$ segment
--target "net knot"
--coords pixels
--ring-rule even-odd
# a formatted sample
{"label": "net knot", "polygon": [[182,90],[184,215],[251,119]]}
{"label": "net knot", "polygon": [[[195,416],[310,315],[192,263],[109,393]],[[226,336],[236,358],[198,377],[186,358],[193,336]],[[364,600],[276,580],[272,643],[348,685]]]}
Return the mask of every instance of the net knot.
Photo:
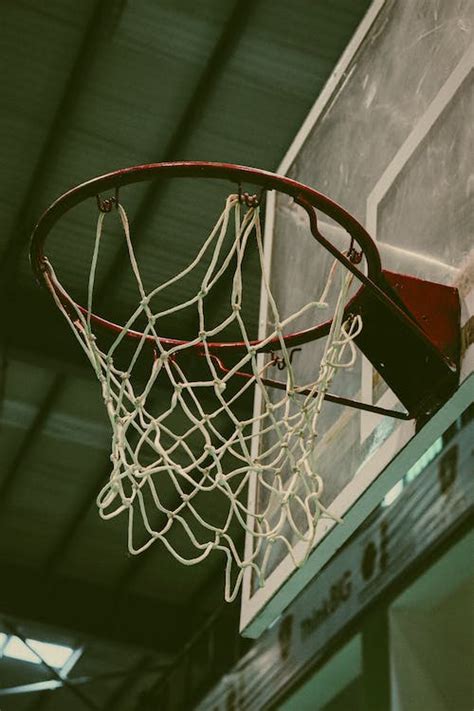
{"label": "net knot", "polygon": [[[133,464],[130,469],[130,472],[132,476],[138,478],[142,478],[146,476],[148,474],[137,464]],[[134,486],[136,486],[135,483]]]}
{"label": "net knot", "polygon": [[226,388],[226,383],[224,382],[220,379],[216,378],[213,382],[214,386],[214,391],[215,389],[216,394],[222,393]]}
{"label": "net knot", "polygon": [[200,330],[198,334],[200,340],[204,342],[205,341],[206,341],[208,333],[204,330]]}
{"label": "net knot", "polygon": [[140,303],[141,306],[145,307],[149,305],[150,299],[150,295],[146,295],[144,296],[143,296],[139,303]]}

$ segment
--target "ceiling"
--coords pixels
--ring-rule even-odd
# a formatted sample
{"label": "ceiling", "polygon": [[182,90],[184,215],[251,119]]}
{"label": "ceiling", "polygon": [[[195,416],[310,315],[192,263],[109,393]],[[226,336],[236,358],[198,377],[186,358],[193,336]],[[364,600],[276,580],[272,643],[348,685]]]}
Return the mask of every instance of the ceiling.
{"label": "ceiling", "polygon": [[[0,705],[1,711],[75,708],[136,709],[173,707],[170,692],[173,676],[187,669],[188,709],[199,694],[238,657],[245,645],[237,636],[238,603],[223,605],[223,559],[217,555],[192,568],[179,565],[158,543],[136,558],[126,553],[126,521],[120,517],[104,523],[98,516],[95,500],[110,471],[110,430],[95,376],[47,292],[35,284],[28,260],[28,239],[41,213],[60,193],[92,177],[130,165],[173,160],[225,161],[274,171],[369,5],[369,0],[260,0],[250,3],[234,0],[81,0],[51,0],[47,3],[17,0],[2,5],[0,134],[3,140],[0,173],[2,328],[2,400],[0,440],[0,628],[5,643],[13,636],[65,644],[77,650],[68,670],[20,661],[0,652]],[[124,196],[136,247],[148,281],[157,282],[188,262],[209,229],[209,219],[224,194],[220,189],[204,199],[199,185],[185,183],[179,189],[153,182],[129,189]],[[89,204],[65,217],[48,242],[48,255],[76,298],[84,296],[97,211]],[[99,275],[98,300],[106,315],[118,317],[131,309],[138,299],[120,240],[108,242]],[[246,267],[250,322],[257,324],[259,281],[251,259]],[[171,324],[184,336],[189,335],[192,323]],[[157,233],[163,250],[157,254]],[[210,307],[219,310],[219,298]]]}

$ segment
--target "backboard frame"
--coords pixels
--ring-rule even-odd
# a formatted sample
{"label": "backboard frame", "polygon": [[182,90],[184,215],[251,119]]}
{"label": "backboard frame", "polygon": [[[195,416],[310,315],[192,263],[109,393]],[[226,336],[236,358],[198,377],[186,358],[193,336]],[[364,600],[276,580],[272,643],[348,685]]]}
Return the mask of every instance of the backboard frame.
{"label": "backboard frame", "polygon": [[[313,551],[303,565],[288,576],[289,561],[285,559],[267,579],[266,584],[247,599],[247,604],[241,609],[240,632],[244,637],[256,638],[277,621],[288,604],[299,594],[382,501],[385,496],[401,478],[424,454],[474,400],[474,373],[462,383],[457,391],[417,434],[414,422],[404,422],[387,441],[384,448],[385,468],[380,472],[381,463],[377,451],[365,465],[364,476],[367,487],[361,496],[356,486],[347,487],[343,495],[333,503],[332,508],[336,514],[340,511],[350,509],[345,515],[343,524],[330,520],[325,520],[320,528]],[[248,574],[244,580],[243,595],[248,594],[251,581]],[[255,498],[255,489],[251,494]]]}

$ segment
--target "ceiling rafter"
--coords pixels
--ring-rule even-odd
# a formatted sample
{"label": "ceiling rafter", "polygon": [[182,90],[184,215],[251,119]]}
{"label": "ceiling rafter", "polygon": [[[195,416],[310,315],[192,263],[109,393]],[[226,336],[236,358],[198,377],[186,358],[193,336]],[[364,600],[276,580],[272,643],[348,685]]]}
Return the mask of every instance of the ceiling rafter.
{"label": "ceiling rafter", "polygon": [[[151,705],[166,695],[166,690],[180,666],[184,671],[180,678],[185,679],[186,689],[186,702],[191,709],[197,700],[195,696],[198,689],[192,688],[190,677],[192,670],[193,653],[206,637],[213,639],[213,643],[209,645],[212,650],[208,663],[212,668],[215,679],[234,663],[237,661],[239,636],[238,631],[238,622],[240,611],[239,602],[226,603],[221,600],[213,611],[208,613],[205,618],[194,622],[194,632],[176,656],[169,668],[150,688],[148,692]],[[210,580],[203,585],[200,591],[216,590],[216,576],[211,576]],[[247,650],[254,640],[245,640],[245,647]],[[201,666],[204,662],[203,658],[198,658]],[[220,631],[220,645],[217,637]]]}
{"label": "ceiling rafter", "polygon": [[93,505],[101,484],[108,479],[110,472],[110,457],[107,455],[107,462],[99,475],[85,495],[81,504],[70,520],[69,524],[65,533],[61,536],[56,545],[50,553],[42,568],[42,573],[47,577],[53,576],[58,570],[62,561],[71,545],[76,538],[87,515]]}
{"label": "ceiling rafter", "polygon": [[62,682],[63,687],[69,691],[73,695],[80,700],[83,706],[94,711],[98,711],[99,706],[80,689],[74,685],[70,683],[68,679],[64,677],[42,657],[40,653],[32,647],[26,638],[16,626],[8,620],[3,619],[3,626],[12,634],[19,638],[28,649],[35,654],[41,664],[48,672],[53,679]]}
{"label": "ceiling rafter", "polygon": [[112,693],[103,708],[103,711],[116,711],[122,699],[131,689],[143,675],[144,671],[149,665],[150,659],[149,655],[143,655],[136,663],[132,665],[128,671],[124,673],[123,678]]}
{"label": "ceiling rafter", "polygon": [[27,711],[43,711],[50,699],[52,691],[48,690],[40,690],[33,694],[33,699],[30,705],[28,706]]}
{"label": "ceiling rafter", "polygon": [[[179,122],[169,140],[165,149],[161,152],[160,161],[165,162],[177,159],[181,150],[192,134],[200,114],[232,52],[235,48],[249,21],[250,16],[255,10],[258,0],[255,0],[252,4],[236,0],[233,9],[200,77]],[[162,187],[158,180],[150,183],[138,209],[131,228],[134,235],[134,245],[138,244],[140,237],[150,216],[156,209]],[[102,282],[103,286],[98,290],[96,303],[100,306],[104,299],[110,279],[117,279],[117,275],[123,270],[128,258],[128,251],[125,243],[117,253]]]}
{"label": "ceiling rafter", "polygon": [[97,0],[88,23],[82,42],[53,119],[28,185],[24,199],[18,211],[0,268],[0,273],[6,290],[9,291],[14,283],[18,264],[23,249],[29,238],[38,215],[38,186],[45,183],[63,143],[64,132],[76,108],[80,95],[80,87],[84,80],[84,76],[93,69],[95,55],[100,48],[108,25],[108,17],[115,16],[116,0]]}
{"label": "ceiling rafter", "polygon": [[41,434],[45,422],[49,416],[57,400],[63,389],[65,380],[64,376],[58,376],[54,380],[42,402],[35,416],[25,434],[16,455],[13,460],[0,486],[0,510],[5,506],[7,499],[15,480],[17,474],[25,462]]}
{"label": "ceiling rafter", "polygon": [[74,578],[56,578],[52,581],[42,579],[37,570],[13,564],[3,558],[0,562],[2,573],[2,585],[0,589],[0,608],[3,614],[16,619],[33,621],[70,630],[82,637],[89,637],[136,646],[163,654],[167,662],[169,655],[175,655],[189,634],[188,617],[181,607],[157,601],[143,594],[129,594],[119,598],[111,594],[111,588]]}
{"label": "ceiling rafter", "polygon": [[[9,696],[29,694],[51,694],[64,687],[63,681],[53,680],[46,680],[48,681],[33,682],[0,689],[0,696]],[[92,675],[83,675],[75,677],[70,677],[68,680],[71,685],[82,686],[99,682],[120,679],[130,673],[130,668],[114,671],[103,672]],[[152,663],[150,665],[141,667],[141,675],[154,674],[160,674],[170,666],[168,665]]]}

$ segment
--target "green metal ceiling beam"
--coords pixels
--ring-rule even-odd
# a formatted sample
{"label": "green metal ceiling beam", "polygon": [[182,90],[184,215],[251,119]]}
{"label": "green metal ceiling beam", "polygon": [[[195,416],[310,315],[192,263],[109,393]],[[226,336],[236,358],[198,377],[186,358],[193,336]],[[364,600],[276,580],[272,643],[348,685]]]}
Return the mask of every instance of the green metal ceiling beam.
{"label": "green metal ceiling beam", "polygon": [[65,628],[78,634],[99,639],[137,646],[167,655],[175,655],[186,641],[189,635],[188,616],[181,607],[158,602],[150,597],[134,594],[116,596],[114,589],[89,583],[79,579],[64,579],[44,580],[37,570],[13,564],[7,560],[1,560],[2,582],[0,589],[0,610],[4,615]]}
{"label": "green metal ceiling beam", "polygon": [[28,641],[18,628],[8,620],[3,620],[3,626],[13,635],[14,635],[20,639],[26,647],[36,655],[41,664],[49,674],[51,678],[62,683],[65,689],[69,690],[71,694],[77,698],[81,703],[83,707],[98,711],[99,707],[92,699],[80,689],[70,683],[68,679],[62,676],[59,671],[46,662],[44,658],[34,649],[30,645]]}
{"label": "green metal ceiling beam", "polygon": [[20,446],[11,464],[3,478],[0,488],[0,515],[8,500],[9,495],[15,480],[16,476],[22,467],[41,434],[45,422],[51,412],[52,408],[64,386],[64,377],[60,376],[55,378],[40,406],[35,417],[26,431]]}
{"label": "green metal ceiling beam", "polygon": [[[231,54],[237,45],[249,21],[250,16],[257,4],[257,0],[252,3],[236,1],[222,32],[179,121],[164,150],[160,152],[159,161],[164,162],[178,159],[187,140],[191,137],[201,113],[219,78]],[[163,181],[151,181],[139,207],[131,228],[134,238],[134,248],[136,249],[147,222],[156,211],[161,191],[163,190]],[[99,309],[108,290],[108,284],[112,279],[116,279],[125,266],[129,258],[127,248],[125,244],[117,254],[103,281],[104,285],[97,296],[97,302]],[[150,163],[154,159],[150,155]]]}
{"label": "green metal ceiling beam", "polygon": [[64,134],[80,98],[80,88],[86,74],[95,66],[94,57],[102,47],[105,38],[110,31],[110,18],[116,18],[117,0],[98,0],[91,15],[78,53],[42,148],[27,188],[25,196],[18,210],[17,216],[7,243],[7,248],[0,266],[0,277],[6,290],[14,286],[19,259],[30,237],[33,227],[38,216],[40,189],[53,169],[57,157],[63,146]]}

